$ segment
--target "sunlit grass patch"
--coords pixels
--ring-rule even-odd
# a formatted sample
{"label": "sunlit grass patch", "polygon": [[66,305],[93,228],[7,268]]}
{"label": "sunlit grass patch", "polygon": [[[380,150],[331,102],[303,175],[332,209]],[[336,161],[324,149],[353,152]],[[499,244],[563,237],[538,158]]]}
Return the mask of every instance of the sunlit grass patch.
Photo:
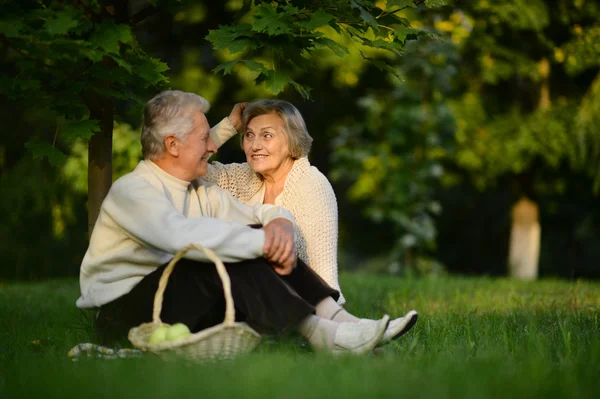
{"label": "sunlit grass patch", "polygon": [[65,354],[77,343],[94,341],[91,314],[74,308],[79,289],[76,280],[0,285],[0,397],[75,397],[86,391],[86,397],[230,397],[234,396],[304,398],[309,397],[521,397],[598,397],[600,393],[600,324],[599,319],[600,283],[582,281],[573,283],[562,281],[517,282],[505,279],[477,278],[405,279],[359,274],[346,274],[341,281],[350,311],[361,316],[380,317],[384,312],[396,317],[413,308],[420,312],[419,322],[408,334],[386,346],[381,356],[334,358],[325,354],[311,352],[300,338],[292,336],[281,340],[266,337],[254,354],[234,361],[209,364],[191,364],[183,362],[166,362],[149,355],[139,359],[103,360],[89,358],[74,363]]}

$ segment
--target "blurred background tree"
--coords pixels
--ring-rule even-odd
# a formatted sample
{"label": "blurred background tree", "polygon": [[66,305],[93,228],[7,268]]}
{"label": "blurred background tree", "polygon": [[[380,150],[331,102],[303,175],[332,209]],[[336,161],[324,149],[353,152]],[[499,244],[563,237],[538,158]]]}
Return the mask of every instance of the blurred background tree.
{"label": "blurred background tree", "polygon": [[[73,0],[71,4],[56,0],[24,2],[5,0],[7,11],[0,22],[0,33],[15,67],[12,76],[8,75],[2,85],[7,96],[13,100],[24,99],[29,102],[23,107],[47,109],[56,121],[48,123],[49,128],[56,126],[51,141],[37,135],[27,140],[26,147],[32,150],[35,158],[45,158],[54,165],[61,163],[65,155],[57,144],[57,139],[69,144],[79,138],[89,140],[88,173],[88,227],[90,234],[112,180],[112,134],[117,100],[123,103],[137,100],[137,105],[143,104],[150,93],[165,87],[167,65],[147,55],[132,34],[132,27],[156,13],[182,11],[184,4],[180,1],[151,1]],[[210,31],[207,36],[216,50],[226,50],[231,54],[242,53],[242,57],[219,65],[214,71],[231,73],[235,65],[240,64],[256,74],[254,80],[272,94],[277,94],[291,84],[305,99],[309,98],[309,89],[292,79],[292,75],[304,75],[311,64],[307,56],[317,48],[328,47],[341,57],[348,53],[347,46],[335,40],[344,37],[359,41],[363,47],[381,49],[400,55],[410,27],[409,21],[379,8],[373,1],[353,0],[330,2],[326,5],[316,2],[306,2],[299,8],[291,1],[244,1],[233,19],[233,23]],[[191,9],[193,21],[212,20],[212,14],[203,15],[203,8]],[[332,29],[339,34],[332,40],[318,28]],[[383,70],[393,70],[385,62],[369,60]]]}
{"label": "blurred background tree", "polygon": [[[600,45],[596,37],[600,11],[595,2],[542,1],[456,2],[453,8],[407,10],[414,25],[445,35],[447,42],[419,41],[397,62],[406,79],[390,93],[389,87],[372,93],[359,101],[368,111],[354,118],[340,133],[332,160],[338,166],[331,176],[344,178],[349,184],[349,199],[357,201],[369,220],[375,223],[373,244],[368,256],[384,253],[375,269],[406,270],[421,273],[439,270],[439,264],[428,259],[432,253],[452,272],[506,274],[510,253],[529,252],[527,262],[511,257],[519,263],[530,263],[540,257],[543,264],[542,273],[567,276],[596,275],[598,213],[593,203],[598,191],[598,113],[600,102],[598,95]],[[542,244],[534,230],[540,219],[530,220],[527,229],[527,244],[521,235],[509,246],[511,231],[519,230],[517,220],[511,220],[511,212],[517,203],[528,204],[531,217],[539,214],[542,221]],[[403,101],[407,94],[414,96],[412,101]],[[432,252],[436,232],[438,247]],[[360,248],[360,241],[356,239],[352,248]]]}
{"label": "blurred background tree", "polygon": [[[393,273],[435,274],[442,272],[504,274],[507,270],[512,207],[524,194],[538,205],[542,228],[540,275],[597,277],[599,223],[596,202],[599,151],[598,8],[593,1],[455,1],[452,7],[439,0],[337,1],[158,1],[130,0],[125,8],[128,21],[115,21],[110,7],[101,9],[102,20],[93,24],[85,12],[72,23],[68,12],[83,12],[76,4],[111,6],[106,1],[2,1],[4,14],[0,20],[0,84],[6,132],[0,140],[0,218],[0,250],[7,265],[0,274],[5,278],[39,278],[76,273],[86,246],[87,140],[102,124],[87,124],[91,115],[80,95],[98,92],[115,102],[112,157],[113,179],[130,170],[139,159],[139,106],[164,86],[200,93],[214,104],[208,117],[213,124],[228,114],[234,102],[276,97],[293,102],[301,111],[314,138],[311,162],[333,180],[340,208],[340,267],[347,269],[362,267]],[[221,161],[243,161],[243,155],[234,139],[218,152]],[[99,35],[111,51],[90,40],[92,33],[112,22],[123,35]],[[130,51],[144,60],[127,71]],[[59,160],[60,168],[49,167],[48,159]],[[113,69],[102,66],[108,56]],[[107,92],[107,81],[118,94]]]}
{"label": "blurred background tree", "polygon": [[441,211],[441,206],[436,197],[435,187],[439,185],[444,172],[443,161],[452,150],[455,121],[446,99],[451,89],[451,81],[457,73],[457,53],[453,45],[435,38],[431,38],[408,45],[399,66],[402,82],[391,78],[385,87],[369,89],[358,101],[360,111],[346,117],[335,136],[332,160],[335,168],[330,175],[334,180],[349,183],[348,198],[361,208],[369,220],[381,226],[375,240],[377,252],[384,253],[372,262],[373,268],[398,274],[401,270],[421,273],[440,273],[443,267],[434,258],[437,231],[434,219]]}
{"label": "blurred background tree", "polygon": [[[149,30],[155,28],[158,37],[172,29],[191,27],[195,30],[194,38],[207,36],[215,49],[230,59],[213,69],[229,75],[237,64],[245,67],[246,79],[261,84],[263,92],[277,94],[290,85],[305,99],[309,97],[309,88],[292,79],[303,76],[311,66],[309,54],[320,48],[330,48],[339,58],[348,53],[347,42],[357,41],[361,46],[400,54],[408,35],[417,38],[418,32],[410,29],[409,21],[395,15],[396,11],[415,4],[401,0],[389,13],[372,1],[359,0],[330,2],[254,1],[215,2],[153,0],[149,1],[75,0],[69,2],[53,0],[24,2],[3,0],[3,15],[0,21],[4,68],[0,86],[4,97],[15,102],[15,112],[36,114],[37,119],[24,146],[32,151],[34,159],[46,161],[55,166],[63,164],[73,145],[79,150],[84,142],[89,141],[87,161],[88,232],[93,228],[102,201],[112,183],[113,132],[115,119],[125,119],[137,110],[153,94],[167,87],[167,64],[148,54],[141,43]],[[193,51],[189,55],[191,62],[210,63],[215,58],[209,53],[197,59]],[[394,71],[385,62],[369,58],[362,52],[363,58],[383,70]],[[183,53],[161,56],[174,65]],[[153,20],[138,31],[136,26],[148,19]],[[173,45],[168,40],[156,47]],[[232,60],[230,55],[239,53],[241,57]],[[186,37],[179,43],[184,47]],[[329,31],[337,34],[327,37]]]}
{"label": "blurred background tree", "polygon": [[[438,30],[447,32],[456,44],[461,56],[460,78],[456,80],[456,95],[450,101],[457,123],[455,135],[456,152],[450,162],[450,169],[457,172],[454,177],[462,188],[481,193],[496,202],[495,207],[488,201],[480,204],[485,208],[469,212],[463,201],[460,205],[462,213],[446,212],[442,218],[449,221],[448,230],[455,240],[445,240],[439,252],[462,258],[461,268],[470,267],[464,261],[466,248],[453,246],[452,241],[470,242],[474,248],[484,248],[478,257],[471,257],[473,271],[481,272],[490,262],[495,257],[497,266],[491,269],[494,273],[504,272],[507,266],[499,254],[507,254],[509,225],[515,233],[517,220],[510,220],[511,209],[517,201],[529,199],[538,212],[541,229],[540,259],[543,266],[541,274],[586,275],[595,273],[594,259],[598,259],[595,241],[599,225],[597,209],[593,204],[600,188],[598,112],[600,108],[599,88],[600,46],[598,39],[600,9],[596,1],[521,1],[513,0],[502,2],[478,1],[461,3],[446,17],[441,17],[433,24]],[[472,232],[462,229],[458,234],[453,225],[467,220],[475,221]],[[455,37],[458,25],[471,27],[467,35],[459,40]],[[485,241],[498,243],[496,250],[489,251]],[[494,222],[488,218],[494,213],[505,215]],[[509,253],[519,252],[513,239]],[[444,192],[449,201],[448,193],[462,194],[455,190]]]}

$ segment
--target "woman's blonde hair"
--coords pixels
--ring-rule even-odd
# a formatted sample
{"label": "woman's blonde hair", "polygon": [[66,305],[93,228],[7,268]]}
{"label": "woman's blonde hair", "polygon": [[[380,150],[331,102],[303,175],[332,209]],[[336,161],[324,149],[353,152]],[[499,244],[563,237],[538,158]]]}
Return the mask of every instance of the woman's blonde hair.
{"label": "woman's blonde hair", "polygon": [[[300,113],[296,107],[290,103],[282,100],[260,100],[248,104],[243,114],[242,123],[242,133],[245,133],[248,123],[254,118],[258,116],[273,113],[277,114],[284,121],[284,130],[288,143],[290,155],[294,160],[309,155],[313,140],[307,130],[306,125]],[[245,134],[242,134],[242,144],[244,139]]]}

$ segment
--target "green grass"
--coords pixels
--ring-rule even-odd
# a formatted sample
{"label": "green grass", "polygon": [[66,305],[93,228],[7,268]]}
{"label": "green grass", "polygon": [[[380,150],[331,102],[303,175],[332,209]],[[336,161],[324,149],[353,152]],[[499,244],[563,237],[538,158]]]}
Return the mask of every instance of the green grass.
{"label": "green grass", "polygon": [[571,282],[558,281],[522,282],[485,278],[401,279],[348,273],[342,279],[348,309],[358,315],[377,317],[383,314],[399,315],[412,308],[419,310],[420,320],[410,333],[388,345],[381,356],[335,358],[309,352],[299,339],[288,338],[278,343],[268,339],[251,355],[234,361],[200,365],[181,362],[165,362],[151,356],[137,359],[71,361],[65,354],[76,343],[93,341],[90,315],[75,308],[74,302],[78,295],[77,280],[67,280],[38,283],[7,283],[0,285],[0,398],[33,397],[133,397],[197,398],[204,397],[277,397],[294,398],[317,397],[401,397],[462,398],[553,397],[600,398],[600,284],[596,282]]}

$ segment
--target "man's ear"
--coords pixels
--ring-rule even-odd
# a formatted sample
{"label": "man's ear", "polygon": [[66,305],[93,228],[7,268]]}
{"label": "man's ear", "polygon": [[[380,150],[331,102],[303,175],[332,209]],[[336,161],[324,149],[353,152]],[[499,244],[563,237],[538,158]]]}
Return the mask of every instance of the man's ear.
{"label": "man's ear", "polygon": [[170,155],[174,157],[178,157],[179,153],[179,149],[180,143],[179,139],[175,136],[173,135],[169,135],[164,138],[165,153],[166,152],[170,154]]}

